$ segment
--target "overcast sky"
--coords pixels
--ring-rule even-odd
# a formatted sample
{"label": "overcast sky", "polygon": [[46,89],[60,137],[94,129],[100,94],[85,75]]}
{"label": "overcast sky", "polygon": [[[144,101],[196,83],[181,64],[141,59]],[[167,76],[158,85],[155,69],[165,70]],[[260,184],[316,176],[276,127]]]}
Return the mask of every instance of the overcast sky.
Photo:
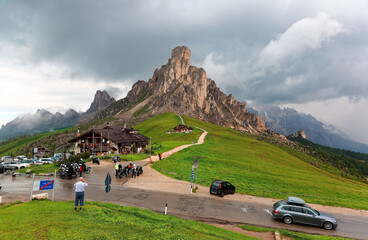
{"label": "overcast sky", "polygon": [[192,53],[192,65],[205,68],[208,77],[216,81],[217,85],[227,94],[232,93],[239,101],[247,101],[251,106],[274,105],[291,107],[301,112],[311,114],[320,120],[334,125],[354,139],[368,144],[368,0],[295,1],[286,0],[252,1],[199,1],[157,1],[153,0],[139,1],[45,0],[35,1],[0,0],[0,125],[7,123],[20,114],[34,112],[40,107],[55,112],[73,108],[79,111],[87,110],[97,90],[105,90],[116,99],[123,98],[137,80],[149,80],[155,69],[166,63],[174,47],[184,45],[190,48]]}

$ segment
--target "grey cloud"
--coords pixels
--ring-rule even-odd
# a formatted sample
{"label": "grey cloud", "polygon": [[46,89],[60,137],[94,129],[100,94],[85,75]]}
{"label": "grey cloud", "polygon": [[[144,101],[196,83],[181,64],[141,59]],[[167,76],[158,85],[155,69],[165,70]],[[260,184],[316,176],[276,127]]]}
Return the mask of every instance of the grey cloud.
{"label": "grey cloud", "polygon": [[[347,95],[354,97],[367,95],[367,84],[363,76],[366,75],[367,57],[367,45],[368,27],[366,21],[360,21],[367,3],[357,1],[353,7],[348,0],[339,6],[333,1],[316,2],[306,1],[234,1],[230,3],[219,1],[121,1],[89,1],[85,0],[73,1],[2,1],[0,11],[0,29],[7,34],[0,36],[0,41],[17,46],[22,46],[24,58],[33,64],[48,62],[68,68],[65,78],[83,79],[108,82],[123,82],[130,86],[138,79],[146,80],[151,77],[154,70],[164,64],[170,56],[171,49],[178,45],[187,45],[192,51],[192,62],[211,67],[203,61],[212,53],[222,58],[213,59],[212,69],[206,69],[210,76],[228,93],[233,93],[238,99],[261,103],[274,103],[303,102],[313,99],[325,99]],[[286,52],[281,59],[277,58],[267,66],[257,64],[262,57],[268,61],[276,49],[266,48],[272,43],[280,43],[280,35],[284,34],[302,19],[316,19],[319,12],[327,12],[329,23],[337,23],[350,30],[346,33],[340,34],[342,30],[338,30],[311,47],[299,44],[302,48],[297,57],[291,57],[293,52]],[[354,9],[355,5],[359,7],[358,16],[344,15],[344,9]],[[286,48],[300,40],[296,34],[296,40],[286,44]],[[282,62],[278,71],[274,71],[278,62]],[[115,88],[111,94],[119,94]]]}

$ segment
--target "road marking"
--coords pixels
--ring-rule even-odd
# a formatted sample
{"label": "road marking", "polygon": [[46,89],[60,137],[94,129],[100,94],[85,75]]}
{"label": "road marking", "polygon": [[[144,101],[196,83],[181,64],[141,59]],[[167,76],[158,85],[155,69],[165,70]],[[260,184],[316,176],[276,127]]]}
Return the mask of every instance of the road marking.
{"label": "road marking", "polygon": [[272,213],[267,209],[263,209],[264,211],[272,216]]}
{"label": "road marking", "polygon": [[246,208],[244,207],[243,207],[240,209],[244,212],[248,212]]}

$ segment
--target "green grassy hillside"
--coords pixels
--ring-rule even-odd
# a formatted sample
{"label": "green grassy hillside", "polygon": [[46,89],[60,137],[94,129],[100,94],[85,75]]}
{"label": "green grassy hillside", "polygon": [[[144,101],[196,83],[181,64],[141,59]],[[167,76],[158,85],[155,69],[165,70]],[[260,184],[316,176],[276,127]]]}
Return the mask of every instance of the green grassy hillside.
{"label": "green grassy hillside", "polygon": [[[368,185],[345,178],[318,168],[302,160],[311,160],[311,157],[303,154],[298,154],[299,158],[276,146],[255,140],[253,136],[249,136],[236,131],[190,118],[184,117],[186,124],[190,126],[197,126],[209,131],[204,144],[190,147],[163,160],[154,164],[154,168],[171,177],[190,181],[191,169],[194,158],[199,157],[198,180],[201,185],[209,186],[214,179],[230,180],[237,188],[237,192],[260,196],[284,199],[288,196],[300,196],[308,202],[327,205],[342,206],[354,208],[368,209]],[[177,173],[172,174],[167,172]]]}
{"label": "green grassy hillside", "polygon": [[134,126],[134,128],[139,130],[140,133],[148,137],[151,137],[152,144],[153,144],[152,148],[156,153],[160,152],[164,152],[181,145],[192,143],[197,141],[202,131],[194,128],[191,134],[182,133],[166,134],[166,131],[173,131],[173,128],[181,123],[180,117],[174,114],[175,113],[168,113],[160,114]]}
{"label": "green grassy hillside", "polygon": [[[298,152],[292,149],[283,148],[256,140],[256,138],[236,131],[183,116],[186,124],[194,128],[193,132],[189,134],[180,133],[166,134],[166,132],[181,123],[179,117],[173,113],[166,113],[154,117],[134,126],[141,133],[152,138],[153,148],[155,154],[166,151],[180,145],[196,142],[201,133],[195,126],[205,129],[209,132],[204,144],[190,147],[155,164],[154,168],[171,177],[190,181],[191,169],[194,158],[199,158],[198,176],[199,184],[207,186],[215,179],[230,180],[237,188],[237,192],[260,196],[285,199],[289,195],[303,197],[307,202],[364,209],[368,209],[368,185],[364,183],[342,177],[339,171],[332,169],[328,171],[315,167],[310,163],[318,161],[312,157]],[[28,145],[38,139],[57,133],[57,132],[38,135],[8,143],[0,146],[0,155],[7,155],[14,152],[21,147]]]}
{"label": "green grassy hillside", "polygon": [[[56,131],[45,133],[37,134],[32,136],[16,137],[18,138],[8,140],[4,142],[0,143],[0,156],[8,155],[12,156],[21,155],[31,155],[33,150],[29,147],[31,144],[41,140],[45,138],[55,136],[65,132],[67,132],[71,129],[62,129]],[[49,140],[48,145],[52,144]],[[39,147],[48,147],[46,146],[36,146]]]}
{"label": "green grassy hillside", "polygon": [[73,202],[31,201],[33,202],[0,206],[0,215],[5,217],[0,217],[0,239],[4,240],[11,239],[123,239],[256,239],[244,235],[202,223],[186,220],[171,216],[158,214],[151,211],[117,205],[94,202],[87,202],[82,212],[73,212]]}

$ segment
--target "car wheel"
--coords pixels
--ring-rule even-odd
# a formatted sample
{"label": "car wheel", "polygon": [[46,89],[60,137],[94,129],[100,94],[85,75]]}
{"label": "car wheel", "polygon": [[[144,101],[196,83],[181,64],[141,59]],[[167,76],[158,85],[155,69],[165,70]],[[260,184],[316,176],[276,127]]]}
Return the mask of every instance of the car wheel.
{"label": "car wheel", "polygon": [[286,217],[285,216],[283,220],[285,224],[290,224],[294,221],[293,220],[291,217],[287,216]]}
{"label": "car wheel", "polygon": [[325,222],[323,225],[323,226],[326,230],[330,230],[333,229],[333,224],[330,222]]}
{"label": "car wheel", "polygon": [[22,166],[19,168],[22,169],[26,167]]}
{"label": "car wheel", "polygon": [[225,195],[223,191],[221,191],[220,194],[221,197],[225,197],[223,196]]}

